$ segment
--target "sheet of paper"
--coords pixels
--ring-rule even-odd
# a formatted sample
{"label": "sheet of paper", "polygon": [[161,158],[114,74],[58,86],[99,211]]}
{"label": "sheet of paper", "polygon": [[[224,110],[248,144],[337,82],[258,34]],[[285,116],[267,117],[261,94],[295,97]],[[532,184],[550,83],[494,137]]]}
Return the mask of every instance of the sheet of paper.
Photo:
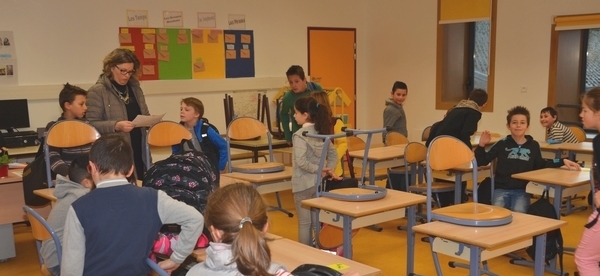
{"label": "sheet of paper", "polygon": [[9,163],[8,166],[9,164],[9,169],[20,169],[25,168],[27,164],[23,163]]}
{"label": "sheet of paper", "polygon": [[136,127],[149,127],[153,125],[162,120],[162,119],[165,114],[164,113],[160,115],[139,115],[131,122],[134,123]]}

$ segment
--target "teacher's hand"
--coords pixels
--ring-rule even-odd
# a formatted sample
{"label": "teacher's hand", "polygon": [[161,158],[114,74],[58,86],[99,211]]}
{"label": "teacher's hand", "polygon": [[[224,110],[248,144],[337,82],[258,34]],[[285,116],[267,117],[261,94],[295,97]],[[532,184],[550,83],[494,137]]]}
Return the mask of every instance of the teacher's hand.
{"label": "teacher's hand", "polygon": [[115,125],[115,130],[118,132],[123,132],[127,133],[134,129],[135,128],[135,124],[134,124],[130,121],[118,121]]}

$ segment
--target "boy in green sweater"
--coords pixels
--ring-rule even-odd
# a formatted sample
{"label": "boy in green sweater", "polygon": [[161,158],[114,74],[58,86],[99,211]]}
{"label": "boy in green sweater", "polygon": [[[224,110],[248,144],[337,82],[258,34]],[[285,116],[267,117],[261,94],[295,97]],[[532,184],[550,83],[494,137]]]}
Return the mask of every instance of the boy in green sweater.
{"label": "boy in green sweater", "polygon": [[[290,120],[294,113],[294,105],[297,99],[310,95],[314,91],[321,91],[322,89],[319,84],[312,82],[307,82],[303,68],[298,65],[293,65],[287,70],[286,75],[291,89],[285,93],[282,99],[282,104],[280,114],[281,126],[287,142],[291,145],[292,141],[292,134],[296,132],[301,126],[298,125],[295,120]],[[291,123],[291,130],[290,127],[290,121]]]}

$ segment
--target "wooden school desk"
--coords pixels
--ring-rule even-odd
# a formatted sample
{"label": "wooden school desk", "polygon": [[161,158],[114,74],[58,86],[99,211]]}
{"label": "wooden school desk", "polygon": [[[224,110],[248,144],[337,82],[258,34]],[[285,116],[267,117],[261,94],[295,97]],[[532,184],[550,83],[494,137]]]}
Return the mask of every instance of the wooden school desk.
{"label": "wooden school desk", "polygon": [[[57,199],[54,195],[55,187],[50,187],[52,188],[38,189],[33,191],[34,194],[46,199],[50,200],[53,206]],[[137,186],[141,187],[142,185],[142,181],[140,180],[136,180],[136,182]]]}
{"label": "wooden school desk", "polygon": [[[383,168],[389,168],[401,166],[404,164],[404,152],[406,147],[406,143],[402,145],[397,145],[382,147],[370,148],[368,152],[367,161],[369,173],[369,184],[374,185],[375,181],[375,170]],[[362,161],[364,158],[364,150],[350,151],[349,155],[354,158],[353,165],[362,167]],[[357,175],[356,177],[361,177]]]}
{"label": "wooden school desk", "polygon": [[[378,200],[358,202],[342,201],[324,197],[313,198],[301,201],[303,205],[326,212],[320,212],[319,218],[321,222],[334,225],[343,229],[344,242],[343,245],[344,257],[352,260],[352,242],[351,235],[352,229],[368,226],[374,224],[404,217],[405,215],[405,208],[408,208],[407,217],[407,269],[406,276],[414,271],[414,234],[411,227],[415,224],[415,206],[428,200],[425,196],[388,189],[386,197]],[[345,189],[331,191],[344,191]],[[326,213],[331,213],[329,218]],[[341,215],[342,221],[338,220]]]}
{"label": "wooden school desk", "polygon": [[[258,162],[259,152],[265,150],[269,150],[268,141],[267,136],[261,136],[261,139],[251,140],[230,140],[230,147],[239,149],[248,150],[253,153],[253,161],[254,163]],[[272,139],[272,148],[275,149],[289,147],[286,140],[282,140]]]}
{"label": "wooden school desk", "polygon": [[232,173],[222,174],[221,177],[225,176],[226,177],[243,180],[248,182],[254,186],[258,192],[262,194],[273,193],[277,193],[277,206],[270,206],[273,208],[285,213],[291,218],[293,214],[282,208],[278,192],[291,189],[292,168],[287,166],[286,166],[283,171],[271,173],[265,173],[255,174],[235,172]]}
{"label": "wooden school desk", "polygon": [[[343,273],[350,271],[358,272],[362,276],[370,276],[381,275],[381,270],[376,268],[372,267],[322,251],[318,249],[287,239],[279,237],[268,242],[272,257],[272,261],[284,266],[290,271],[302,264],[316,264],[333,267]],[[205,249],[196,249],[192,254],[198,262],[206,260]]]}
{"label": "wooden school desk", "polygon": [[482,251],[487,250],[495,250],[515,244],[534,237],[536,238],[536,248],[535,275],[538,276],[544,275],[544,251],[546,236],[546,232],[565,226],[568,222],[536,216],[513,212],[513,219],[511,223],[502,226],[486,227],[473,227],[460,225],[437,221],[423,224],[412,227],[415,232],[427,234],[427,235],[469,245],[473,245],[469,248],[465,247],[464,250],[470,250],[470,275],[475,276],[480,275],[480,264]]}
{"label": "wooden school desk", "polygon": [[[33,159],[37,153],[40,146],[36,145],[37,146],[31,146],[15,148],[6,148],[9,153],[11,158],[15,158],[20,159],[29,158]],[[25,162],[23,161],[18,161],[21,162]]]}
{"label": "wooden school desk", "polygon": [[568,143],[550,144],[543,142],[540,143],[540,148],[545,151],[550,151],[555,152],[555,158],[561,158],[561,151],[569,151],[569,158],[574,158],[576,153],[593,154],[593,146],[592,142]]}

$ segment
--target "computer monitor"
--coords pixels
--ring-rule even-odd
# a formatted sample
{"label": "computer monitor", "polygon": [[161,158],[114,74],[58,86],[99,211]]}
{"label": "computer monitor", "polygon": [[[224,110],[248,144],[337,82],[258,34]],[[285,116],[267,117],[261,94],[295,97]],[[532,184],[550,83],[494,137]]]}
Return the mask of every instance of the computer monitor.
{"label": "computer monitor", "polygon": [[30,126],[28,107],[28,103],[26,99],[17,99],[13,100],[0,100],[0,129],[6,129],[8,133],[13,131],[18,128],[29,128]]}

